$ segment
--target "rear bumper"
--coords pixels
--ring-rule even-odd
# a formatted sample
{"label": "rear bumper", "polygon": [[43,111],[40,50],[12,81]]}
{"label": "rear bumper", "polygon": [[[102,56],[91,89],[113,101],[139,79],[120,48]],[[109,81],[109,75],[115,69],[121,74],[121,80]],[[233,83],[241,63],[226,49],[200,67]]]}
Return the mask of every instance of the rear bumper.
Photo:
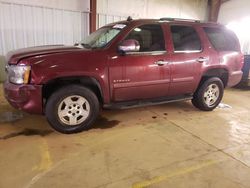
{"label": "rear bumper", "polygon": [[230,87],[232,87],[236,85],[241,81],[243,73],[242,71],[235,71],[233,72],[229,75],[228,84],[227,86]]}
{"label": "rear bumper", "polygon": [[41,114],[43,113],[42,96],[42,86],[38,85],[17,85],[10,83],[7,81],[3,84],[4,89],[5,97],[7,100],[13,107],[26,112],[34,114]]}

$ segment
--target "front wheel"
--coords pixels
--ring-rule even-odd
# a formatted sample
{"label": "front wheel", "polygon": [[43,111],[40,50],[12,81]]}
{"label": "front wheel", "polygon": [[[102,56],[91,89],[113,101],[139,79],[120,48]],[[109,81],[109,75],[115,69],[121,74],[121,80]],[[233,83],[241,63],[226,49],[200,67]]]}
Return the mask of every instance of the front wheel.
{"label": "front wheel", "polygon": [[193,105],[199,109],[205,111],[211,111],[218,106],[222,99],[224,91],[224,85],[220,78],[214,77],[208,79],[202,83],[195,93],[192,100]]}
{"label": "front wheel", "polygon": [[45,111],[46,117],[52,128],[62,133],[68,134],[80,132],[89,129],[92,125],[96,119],[99,113],[99,104],[98,100],[96,96],[92,91],[87,88],[81,86],[75,85],[70,85],[60,89],[53,94],[51,96],[48,100]]}

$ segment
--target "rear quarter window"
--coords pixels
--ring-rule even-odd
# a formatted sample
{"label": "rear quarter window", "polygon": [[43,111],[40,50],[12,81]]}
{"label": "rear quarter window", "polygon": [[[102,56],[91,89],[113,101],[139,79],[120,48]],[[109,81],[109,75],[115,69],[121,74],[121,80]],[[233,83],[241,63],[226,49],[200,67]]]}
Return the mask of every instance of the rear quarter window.
{"label": "rear quarter window", "polygon": [[210,42],[217,51],[240,51],[238,41],[235,35],[232,31],[225,29],[219,28],[205,27],[204,30]]}

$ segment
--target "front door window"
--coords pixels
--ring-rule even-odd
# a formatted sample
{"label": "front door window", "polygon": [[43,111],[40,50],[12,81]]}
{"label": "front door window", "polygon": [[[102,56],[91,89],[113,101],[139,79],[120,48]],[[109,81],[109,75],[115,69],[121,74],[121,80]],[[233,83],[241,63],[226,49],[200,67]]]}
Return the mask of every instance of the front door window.
{"label": "front door window", "polygon": [[133,39],[139,42],[140,46],[140,48],[139,52],[144,52],[161,51],[165,51],[165,44],[163,32],[161,26],[157,24],[148,24],[150,25],[145,25],[138,27],[134,28],[132,32],[127,36],[125,40],[129,39]]}

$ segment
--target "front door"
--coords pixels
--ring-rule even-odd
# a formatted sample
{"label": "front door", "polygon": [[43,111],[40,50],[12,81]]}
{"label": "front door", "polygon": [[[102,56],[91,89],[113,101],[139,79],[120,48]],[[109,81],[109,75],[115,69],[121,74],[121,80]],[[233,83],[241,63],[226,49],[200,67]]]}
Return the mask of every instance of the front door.
{"label": "front door", "polygon": [[[169,91],[170,78],[169,57],[166,51],[165,46],[164,34],[162,28],[160,24],[148,24],[138,27],[134,28],[128,35],[125,40],[129,39],[133,39],[138,41],[140,45],[140,49],[139,52],[135,52],[127,53],[124,55],[120,55],[115,58],[110,60],[110,83],[112,83],[112,100],[116,102],[119,101],[125,101],[134,100],[155,98],[167,96]],[[118,75],[116,71],[116,66],[122,66],[122,69],[119,69],[120,73]]]}

